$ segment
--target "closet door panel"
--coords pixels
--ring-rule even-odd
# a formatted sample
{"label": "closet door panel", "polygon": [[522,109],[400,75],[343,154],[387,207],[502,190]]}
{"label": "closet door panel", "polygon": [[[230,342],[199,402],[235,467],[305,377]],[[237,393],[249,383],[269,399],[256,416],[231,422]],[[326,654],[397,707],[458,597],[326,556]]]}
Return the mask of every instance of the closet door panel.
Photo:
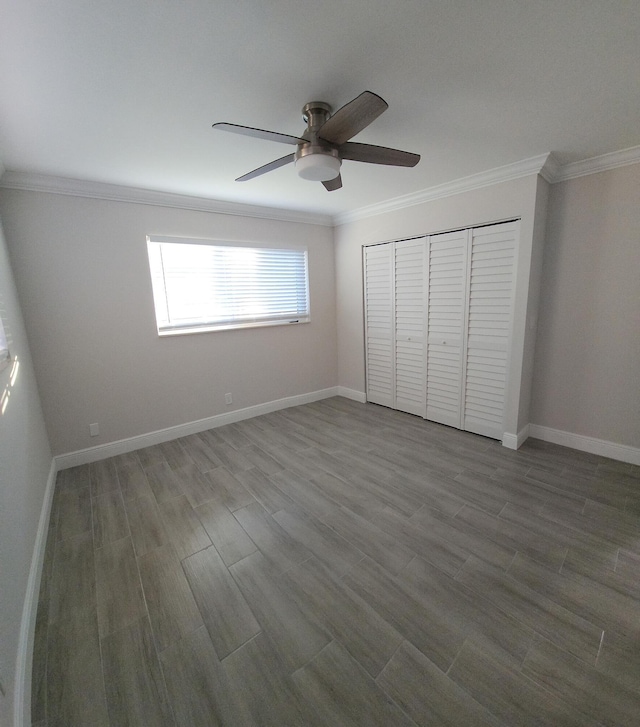
{"label": "closet door panel", "polygon": [[364,248],[365,324],[366,350],[366,366],[367,400],[373,403],[393,407],[395,386],[394,367],[394,340],[393,245],[387,244]]}
{"label": "closet door panel", "polygon": [[462,412],[463,356],[466,320],[466,295],[468,231],[461,231],[428,237],[427,369],[426,419],[460,428]]}
{"label": "closet door panel", "polygon": [[474,229],[472,233],[466,355],[463,428],[468,431],[500,439],[504,431],[503,425],[507,367],[510,342],[517,223],[506,224]]}
{"label": "closet door panel", "polygon": [[425,388],[426,384],[425,361],[425,244],[424,238],[408,240],[395,243],[395,409],[421,416],[425,416]]}

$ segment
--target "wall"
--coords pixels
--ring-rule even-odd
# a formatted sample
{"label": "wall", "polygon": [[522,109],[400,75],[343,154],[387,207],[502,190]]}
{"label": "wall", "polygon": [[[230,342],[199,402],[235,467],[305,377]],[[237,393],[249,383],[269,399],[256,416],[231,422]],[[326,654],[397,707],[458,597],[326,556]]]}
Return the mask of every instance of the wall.
{"label": "wall", "polygon": [[[0,203],[25,318],[32,340],[32,353],[54,454],[67,453],[295,395],[331,388],[337,385],[337,351],[335,317],[335,279],[332,228],[322,226],[25,191],[3,190]],[[278,244],[308,244],[312,323],[158,338],[156,331],[146,249],[146,234],[233,240],[261,240]],[[88,426],[95,421],[100,424],[100,437],[89,438]],[[225,406],[224,393],[233,393],[233,406]]]}
{"label": "wall", "polygon": [[[521,218],[520,230],[519,255],[523,264],[518,264],[513,337],[514,349],[521,352],[513,363],[511,375],[515,381],[505,406],[508,420],[506,430],[513,438],[529,421],[529,401],[531,366],[523,359],[524,354],[532,358],[535,339],[538,298],[528,292],[536,287],[541,266],[547,185],[538,175],[533,174],[519,179],[429,201],[403,209],[377,215],[341,225],[336,228],[336,280],[338,319],[338,379],[341,386],[360,392],[365,391],[362,272],[361,251],[364,244],[398,239],[516,218]],[[521,387],[528,394],[520,397]]]}
{"label": "wall", "polygon": [[34,611],[26,613],[26,622],[21,633],[22,608],[37,605],[28,600],[37,595],[37,582],[33,583],[35,592],[28,593],[28,583],[41,512],[51,471],[52,458],[34,376],[29,349],[4,237],[0,227],[0,309],[14,362],[0,373],[0,673],[4,695],[0,694],[0,725],[13,725],[13,710],[21,711],[23,704],[14,704],[14,690],[24,676],[27,699],[29,694],[31,645]]}
{"label": "wall", "polygon": [[640,441],[640,163],[555,184],[551,187],[533,394],[532,422],[541,426],[638,448]]}
{"label": "wall", "polygon": [[531,420],[531,410],[535,356],[542,285],[543,267],[543,256],[546,240],[546,223],[548,211],[548,202],[551,186],[538,176],[534,220],[531,265],[529,277],[527,309],[528,313],[526,324],[530,334],[526,339],[522,368],[522,383],[520,391],[520,398],[518,431],[526,430]]}

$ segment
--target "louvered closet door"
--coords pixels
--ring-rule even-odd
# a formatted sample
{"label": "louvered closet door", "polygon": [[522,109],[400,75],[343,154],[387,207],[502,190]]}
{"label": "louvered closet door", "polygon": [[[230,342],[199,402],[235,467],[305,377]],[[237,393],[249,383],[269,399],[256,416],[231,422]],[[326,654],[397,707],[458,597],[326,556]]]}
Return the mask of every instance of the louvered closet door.
{"label": "louvered closet door", "polygon": [[469,243],[469,230],[431,236],[428,240],[428,295],[427,314],[428,326],[427,349],[427,378],[426,419],[460,428],[462,427],[463,356],[466,328],[467,263]]}
{"label": "louvered closet door", "polygon": [[395,377],[394,372],[394,307],[393,280],[393,244],[382,244],[364,248],[365,321],[366,351],[366,367],[367,401],[394,408]]}
{"label": "louvered closet door", "polygon": [[510,343],[511,312],[513,299],[515,247],[518,223],[513,222],[474,229],[472,235],[470,271],[468,327],[467,334],[463,428],[468,431],[496,438],[502,438],[504,432],[503,423],[506,384],[507,360]]}
{"label": "louvered closet door", "polygon": [[396,409],[424,417],[426,404],[425,335],[426,330],[425,311],[425,238],[395,242],[395,405]]}

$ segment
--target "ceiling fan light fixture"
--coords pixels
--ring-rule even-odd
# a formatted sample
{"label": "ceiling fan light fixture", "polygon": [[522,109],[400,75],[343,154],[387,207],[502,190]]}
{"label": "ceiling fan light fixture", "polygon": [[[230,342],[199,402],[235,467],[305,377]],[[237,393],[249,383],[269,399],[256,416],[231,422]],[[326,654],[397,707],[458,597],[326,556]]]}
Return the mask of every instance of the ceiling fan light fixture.
{"label": "ceiling fan light fixture", "polygon": [[319,152],[316,151],[300,155],[296,155],[295,166],[298,175],[303,179],[314,181],[328,181],[334,179],[340,174],[341,161],[334,149],[327,152],[323,151]]}

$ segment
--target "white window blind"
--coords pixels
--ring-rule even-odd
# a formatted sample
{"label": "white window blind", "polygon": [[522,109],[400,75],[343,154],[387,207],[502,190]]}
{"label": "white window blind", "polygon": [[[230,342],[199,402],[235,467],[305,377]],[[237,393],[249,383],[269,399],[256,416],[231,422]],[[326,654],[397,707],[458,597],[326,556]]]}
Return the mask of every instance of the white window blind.
{"label": "white window blind", "polygon": [[147,239],[148,251],[158,331],[160,335],[253,326],[309,322],[309,309],[307,251],[303,249],[279,249],[228,244],[206,241],[187,241],[155,237]]}

